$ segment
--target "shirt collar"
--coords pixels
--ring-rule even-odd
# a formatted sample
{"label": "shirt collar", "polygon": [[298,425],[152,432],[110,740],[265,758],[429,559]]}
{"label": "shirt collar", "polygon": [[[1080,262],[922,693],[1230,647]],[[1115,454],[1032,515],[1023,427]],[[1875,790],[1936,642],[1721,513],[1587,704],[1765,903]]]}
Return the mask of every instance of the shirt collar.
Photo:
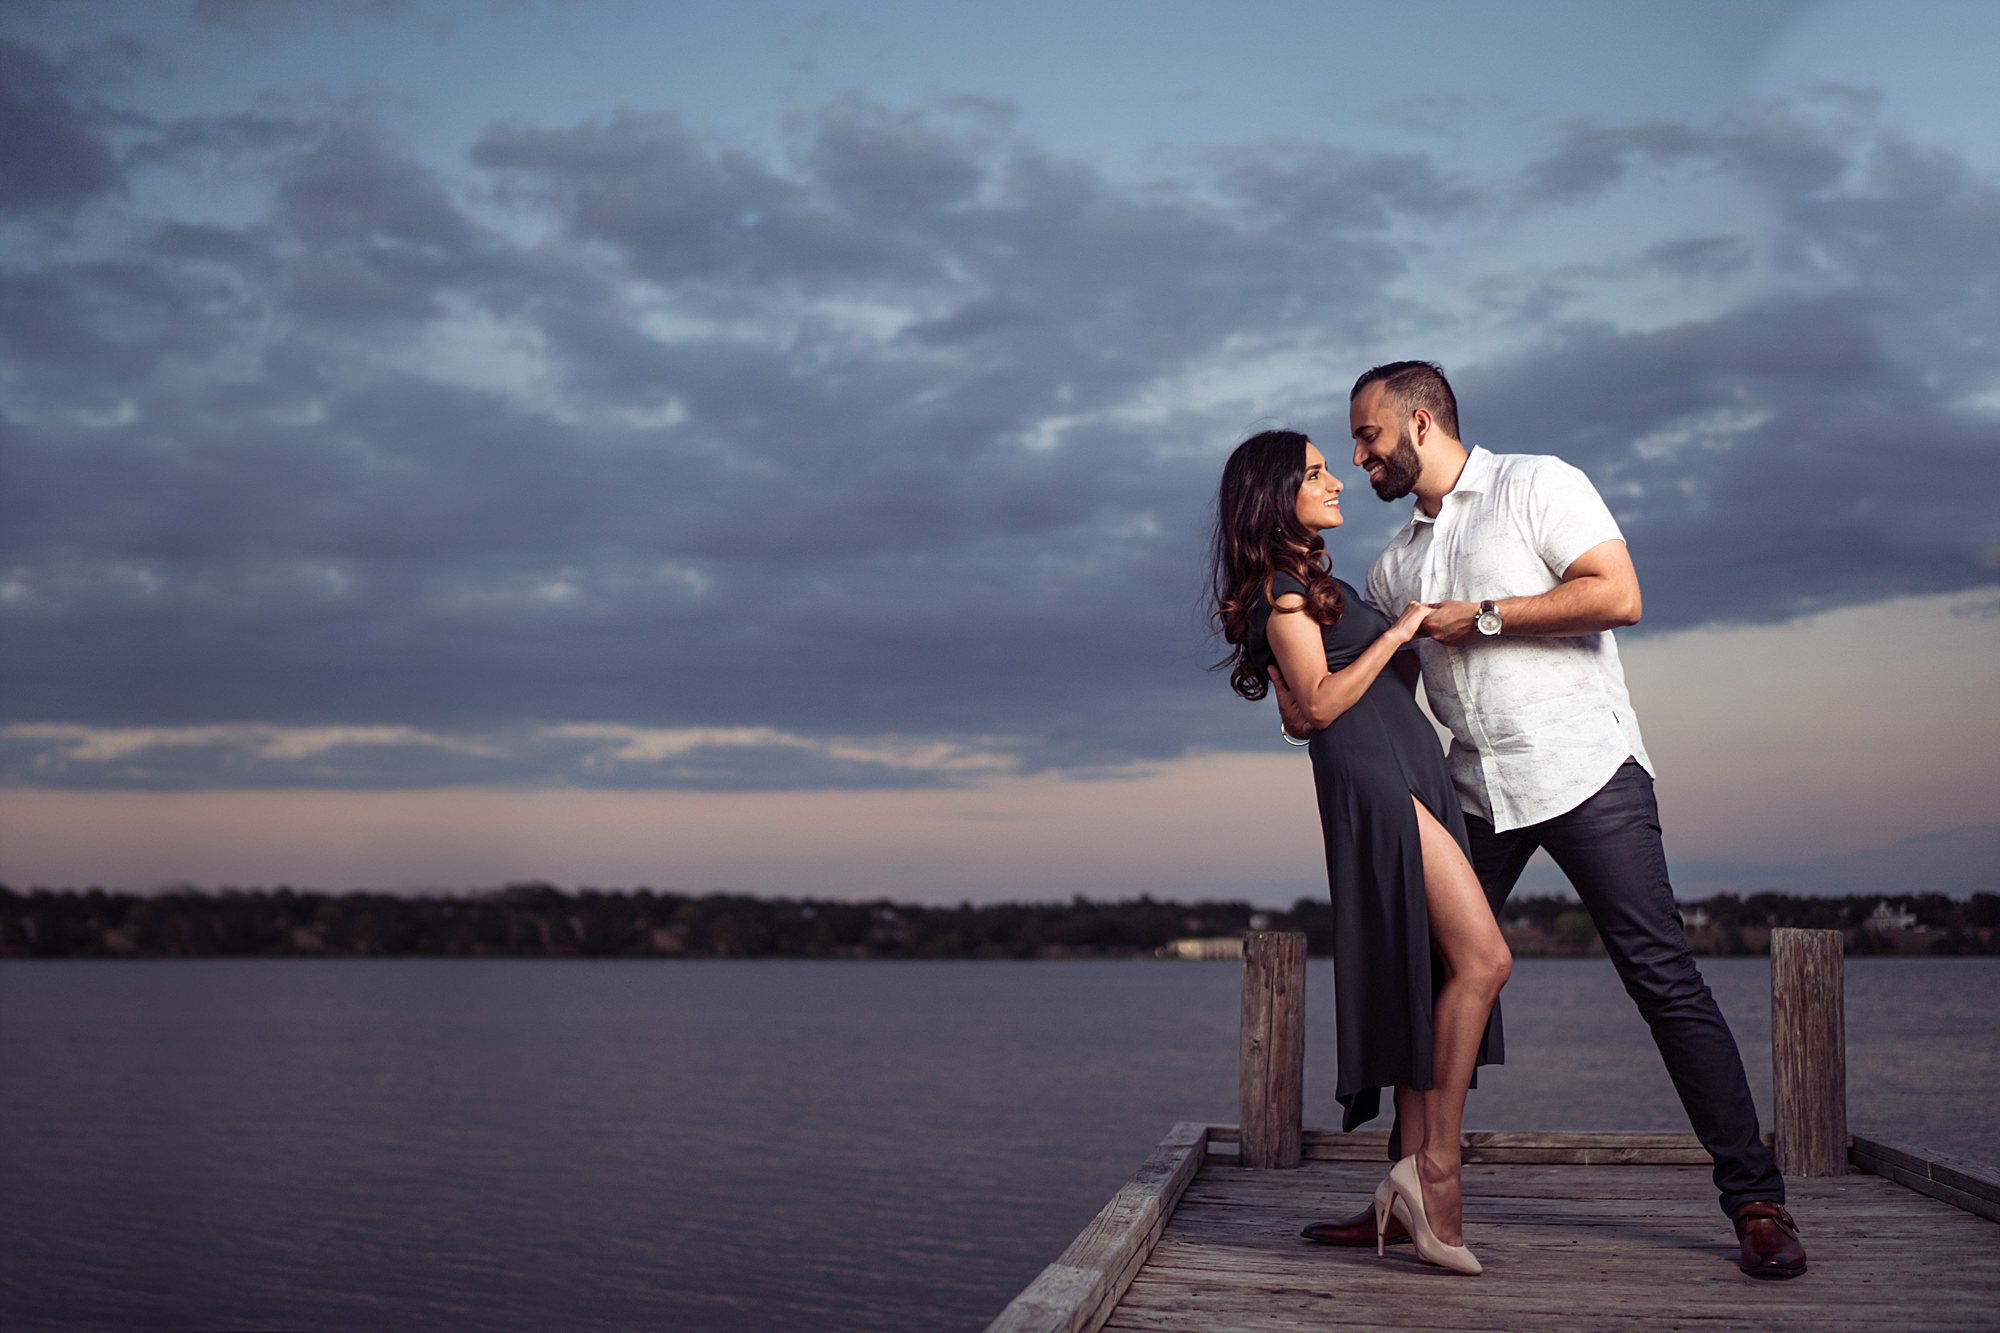
{"label": "shirt collar", "polygon": [[1474,446],[1470,451],[1460,476],[1449,495],[1464,493],[1485,493],[1490,485],[1495,468],[1494,455],[1482,446]]}
{"label": "shirt collar", "polygon": [[[1482,446],[1474,446],[1470,451],[1459,478],[1445,499],[1462,494],[1484,494],[1490,485],[1495,467],[1494,455]],[[1399,530],[1396,541],[1409,541],[1420,525],[1434,524],[1435,519],[1422,513],[1417,502],[1413,500],[1411,515],[1403,529]]]}

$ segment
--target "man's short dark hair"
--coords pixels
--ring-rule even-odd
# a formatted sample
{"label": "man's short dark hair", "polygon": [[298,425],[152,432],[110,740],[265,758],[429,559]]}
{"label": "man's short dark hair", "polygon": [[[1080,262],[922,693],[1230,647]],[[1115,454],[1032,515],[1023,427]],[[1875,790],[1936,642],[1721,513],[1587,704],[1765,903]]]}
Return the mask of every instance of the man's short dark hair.
{"label": "man's short dark hair", "polygon": [[1371,383],[1381,382],[1389,394],[1409,413],[1419,409],[1427,410],[1438,427],[1454,440],[1460,438],[1455,397],[1440,365],[1427,361],[1397,361],[1373,367],[1357,379],[1350,394],[1351,402]]}

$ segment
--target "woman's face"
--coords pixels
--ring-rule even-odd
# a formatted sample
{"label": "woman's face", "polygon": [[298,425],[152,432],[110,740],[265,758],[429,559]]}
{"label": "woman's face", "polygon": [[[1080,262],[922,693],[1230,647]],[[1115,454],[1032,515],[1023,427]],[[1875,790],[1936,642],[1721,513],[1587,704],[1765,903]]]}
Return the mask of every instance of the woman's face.
{"label": "woman's face", "polygon": [[1340,511],[1338,498],[1344,484],[1329,474],[1325,458],[1309,441],[1306,445],[1306,474],[1297,494],[1296,511],[1300,522],[1310,530],[1328,529],[1340,526],[1344,520]]}

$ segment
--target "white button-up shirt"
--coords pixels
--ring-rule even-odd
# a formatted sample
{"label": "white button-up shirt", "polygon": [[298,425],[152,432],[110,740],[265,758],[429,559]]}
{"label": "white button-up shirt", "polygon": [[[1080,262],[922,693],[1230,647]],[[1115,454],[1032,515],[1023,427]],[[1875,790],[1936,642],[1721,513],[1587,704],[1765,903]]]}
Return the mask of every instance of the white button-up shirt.
{"label": "white button-up shirt", "polygon": [[[1653,772],[1633,714],[1612,632],[1570,637],[1508,636],[1504,627],[1499,637],[1477,636],[1463,647],[1449,647],[1423,637],[1415,641],[1430,709],[1451,733],[1450,766],[1463,806],[1503,830],[1539,823],[1573,809],[1604,786],[1629,756]],[[1571,562],[1603,541],[1622,540],[1622,531],[1582,471],[1552,456],[1497,455],[1475,447],[1435,520],[1417,511],[1370,568],[1366,598],[1392,620],[1410,601],[1481,601],[1538,595],[1555,588]]]}

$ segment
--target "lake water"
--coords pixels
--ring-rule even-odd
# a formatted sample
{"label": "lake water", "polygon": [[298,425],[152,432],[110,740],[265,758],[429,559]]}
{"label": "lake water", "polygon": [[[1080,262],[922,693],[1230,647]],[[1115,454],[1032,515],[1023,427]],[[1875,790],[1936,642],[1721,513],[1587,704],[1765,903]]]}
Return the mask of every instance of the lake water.
{"label": "lake water", "polygon": [[[1177,1119],[1235,1123],[1239,968],[1215,962],[836,962],[276,961],[13,963],[0,967],[0,1323],[10,1328],[594,1329],[977,1329],[1056,1256]],[[1854,1130],[2000,1162],[2000,959],[1857,959],[1846,964],[1850,1119]],[[1522,960],[1505,997],[1511,1065],[1485,1072],[1467,1113],[1470,1128],[1686,1129],[1645,1029],[1604,960]],[[1739,1037],[1761,1110],[1770,1114],[1768,969],[1763,959],[1705,959],[1702,965]],[[1310,966],[1307,1124],[1338,1124],[1331,1086],[1332,990],[1328,963]]]}

